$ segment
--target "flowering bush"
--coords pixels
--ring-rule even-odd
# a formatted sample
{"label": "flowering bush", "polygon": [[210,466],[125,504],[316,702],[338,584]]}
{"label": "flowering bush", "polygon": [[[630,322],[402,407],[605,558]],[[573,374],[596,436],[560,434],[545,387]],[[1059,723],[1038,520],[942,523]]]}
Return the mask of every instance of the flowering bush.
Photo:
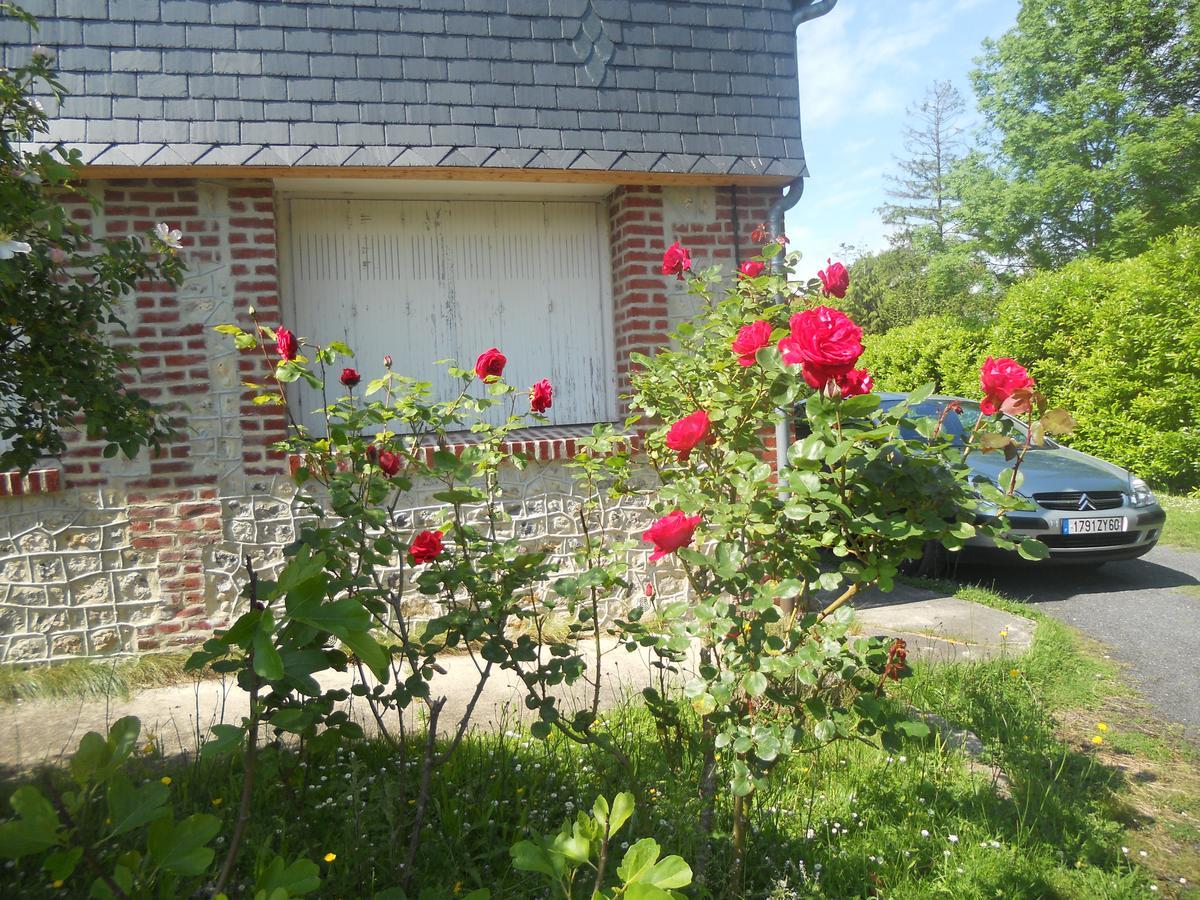
{"label": "flowering bush", "polygon": [[[678,565],[692,589],[692,603],[661,604],[652,596],[617,624],[629,646],[651,643],[666,657],[682,661],[685,648],[699,645],[700,665],[679,699],[652,689],[648,695],[655,713],[677,722],[680,702],[689,704],[702,721],[702,830],[712,828],[717,756],[722,753],[733,799],[735,861],[731,883],[735,886],[745,846],[745,818],[749,795],[766,782],[779,759],[841,739],[880,737],[887,747],[927,731],[879,700],[884,682],[904,672],[905,647],[851,633],[848,601],[868,585],[888,589],[903,562],[920,557],[931,540],[956,549],[982,529],[1001,546],[1013,547],[999,526],[982,524],[984,507],[958,449],[939,434],[938,422],[915,420],[910,410],[932,393],[929,386],[892,410],[882,411],[868,372],[856,367],[863,352],[861,329],[822,298],[843,296],[850,275],[834,263],[793,294],[787,284],[798,258],[785,255],[782,241],[770,241],[755,262],[772,273],[721,286],[719,269],[682,269],[685,248],[669,249],[662,269],[681,276],[691,270],[689,290],[702,301],[702,315],[678,329],[675,349],[636,358],[634,418],[648,426],[647,454],[662,483],[654,497],[661,516],[645,533],[652,563]],[[771,441],[780,422],[786,426],[788,468],[777,475],[771,465]],[[1022,388],[1010,368],[1002,380],[1009,404]],[[1010,508],[1019,502],[996,493],[988,501]],[[702,883],[706,860],[699,859],[696,879]],[[801,419],[798,439],[792,440],[794,418]]]}

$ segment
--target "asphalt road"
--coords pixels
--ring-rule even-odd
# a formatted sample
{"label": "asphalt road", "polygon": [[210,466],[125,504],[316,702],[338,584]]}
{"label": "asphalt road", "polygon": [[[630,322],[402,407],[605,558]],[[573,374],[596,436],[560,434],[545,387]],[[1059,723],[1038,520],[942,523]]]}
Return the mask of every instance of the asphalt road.
{"label": "asphalt road", "polygon": [[1200,737],[1200,553],[1159,546],[1141,559],[1108,563],[1096,570],[1068,567],[1037,567],[961,566],[957,574],[960,581],[989,585],[1014,599],[1030,603],[1044,613],[1065,622],[1105,644],[1113,658],[1126,665],[1129,679],[1166,722],[1182,724],[1192,737]]}

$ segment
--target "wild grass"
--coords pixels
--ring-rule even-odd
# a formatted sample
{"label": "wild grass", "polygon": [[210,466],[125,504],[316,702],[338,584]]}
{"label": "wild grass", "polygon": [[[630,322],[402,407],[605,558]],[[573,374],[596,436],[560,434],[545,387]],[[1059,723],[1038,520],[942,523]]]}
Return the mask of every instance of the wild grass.
{"label": "wild grass", "polygon": [[1161,541],[1165,544],[1191,549],[1200,549],[1200,497],[1183,497],[1159,495],[1159,501],[1168,514]]}
{"label": "wild grass", "polygon": [[[1153,849],[1150,838],[1186,848],[1196,798],[1176,791],[1171,831],[1155,837],[1141,825],[1147,800],[1134,791],[1144,749],[1115,718],[1098,745],[1087,739],[1106,703],[1111,666],[1063,626],[1040,618],[1034,644],[1026,656],[982,663],[916,667],[913,677],[900,683],[896,702],[933,712],[979,736],[985,749],[977,761],[930,740],[890,754],[858,743],[845,743],[782,763],[771,787],[755,796],[746,884],[695,897],[1121,898],[1178,893],[1178,877],[1191,878],[1188,860]],[[675,735],[660,735],[643,707],[630,703],[607,714],[606,722],[633,763],[627,772],[602,751],[556,738],[539,743],[518,726],[473,735],[434,781],[430,819],[413,879],[425,899],[452,897],[486,885],[496,898],[545,897],[539,881],[510,867],[507,847],[531,832],[551,832],[598,795],[633,789],[639,805],[626,838],[654,836],[667,852],[698,859],[695,722]],[[341,746],[272,746],[262,755],[252,821],[239,871],[245,884],[273,853],[316,860],[336,854],[323,868],[322,897],[368,897],[397,883],[403,851],[397,839],[412,808],[415,764],[378,739]],[[241,775],[237,761],[162,760],[150,755],[138,762],[146,779],[170,772],[175,809],[216,811],[231,827]],[[5,896],[58,896],[32,866],[0,871]],[[717,818],[710,872],[725,871],[730,821],[726,811]],[[1073,731],[1062,724],[1065,711],[1078,718]]]}
{"label": "wild grass", "polygon": [[184,664],[191,654],[189,650],[129,657],[77,660],[59,663],[30,665],[8,664],[0,667],[0,703],[25,700],[75,698],[84,699],[115,697],[125,699],[138,690],[188,683],[195,678],[195,674],[184,670]]}

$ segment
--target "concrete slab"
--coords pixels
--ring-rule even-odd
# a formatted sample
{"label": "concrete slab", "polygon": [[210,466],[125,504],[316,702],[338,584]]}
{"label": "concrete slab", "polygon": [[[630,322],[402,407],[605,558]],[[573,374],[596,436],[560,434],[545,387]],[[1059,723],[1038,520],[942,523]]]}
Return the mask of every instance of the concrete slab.
{"label": "concrete slab", "polygon": [[[230,681],[211,680],[145,691],[129,699],[33,701],[0,706],[0,772],[29,769],[43,763],[60,763],[67,759],[87,730],[106,731],[109,724],[122,716],[135,715],[143,722],[143,734],[153,734],[164,754],[193,752],[214,723],[239,723],[248,711],[248,697]],[[1024,653],[1032,640],[1035,622],[972,603],[901,585],[889,595],[871,591],[857,605],[857,629],[864,633],[901,637],[907,641],[912,658],[940,661],[968,661]],[[601,707],[608,708],[650,686],[659,686],[659,674],[646,650],[629,653],[610,640],[602,646]],[[512,672],[494,671],[476,705],[471,727],[493,730],[533,716],[524,706],[518,679]],[[451,731],[468,702],[477,682],[475,661],[465,655],[445,658],[446,673],[435,677],[430,690],[449,699],[438,731]],[[555,690],[561,712],[567,715],[590,704],[593,688],[582,681],[571,688]],[[353,698],[346,705],[354,719],[370,732],[378,729],[364,700]],[[351,674],[333,673],[320,680],[325,688],[349,688],[356,678]],[[695,664],[691,660],[685,667],[685,679]]]}

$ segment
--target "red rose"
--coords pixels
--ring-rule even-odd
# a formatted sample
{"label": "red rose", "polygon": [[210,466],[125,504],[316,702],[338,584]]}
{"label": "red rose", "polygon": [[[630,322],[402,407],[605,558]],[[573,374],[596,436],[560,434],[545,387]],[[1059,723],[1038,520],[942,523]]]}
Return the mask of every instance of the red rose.
{"label": "red rose", "polygon": [[390,370],[393,364],[393,360],[390,354],[383,356],[383,362],[385,369]]}
{"label": "red rose", "polygon": [[378,457],[378,463],[383,472],[389,477],[395,476],[401,467],[401,461],[399,456],[389,451],[381,451]]}
{"label": "red rose", "polygon": [[507,358],[498,349],[493,347],[487,350],[478,357],[475,366],[475,371],[479,378],[485,382],[502,377]]}
{"label": "red rose", "polygon": [[871,393],[874,387],[872,377],[866,369],[853,369],[838,377],[835,380],[843,398],[847,398]]}
{"label": "red rose", "polygon": [[443,540],[443,532],[426,530],[418,534],[413,538],[408,551],[410,560],[414,565],[429,563],[438,557],[444,549]]}
{"label": "red rose", "polygon": [[[1035,386],[1035,382],[1025,368],[1010,358],[995,359],[988,357],[981,368],[980,382],[985,396],[980,405],[981,412],[987,415],[994,415],[1015,392],[1027,390]],[[1027,404],[1023,410],[1012,410],[1018,414],[1029,409]]]}
{"label": "red rose", "polygon": [[657,521],[643,533],[643,540],[652,543],[655,549],[649,560],[653,562],[691,543],[695,531],[701,520],[700,516],[686,516],[681,510],[676,510]]}
{"label": "red rose", "polygon": [[745,368],[755,364],[757,351],[769,345],[772,329],[770,322],[759,320],[740,328],[736,337],[732,343],[732,350],[739,355],[739,364]]}
{"label": "red rose", "polygon": [[675,275],[679,280],[683,280],[685,272],[691,269],[691,260],[689,252],[676,241],[664,254],[661,272],[664,275]]}
{"label": "red rose", "polygon": [[552,406],[552,402],[553,388],[549,380],[543,379],[533,385],[529,392],[530,396],[531,410],[538,413],[543,413]]}
{"label": "red rose", "polygon": [[739,270],[741,277],[749,279],[756,278],[763,274],[766,268],[765,264],[756,260],[749,260],[742,264]]}
{"label": "red rose", "polygon": [[849,372],[863,352],[861,329],[841,311],[824,306],[794,314],[790,320],[791,335],[781,340],[779,346],[784,362],[791,364],[802,363],[804,380],[812,387],[819,390],[830,381]]}
{"label": "red rose", "polygon": [[342,370],[339,380],[343,385],[349,388],[353,388],[360,383],[361,377],[357,370],[351,367],[347,367]]}
{"label": "red rose", "polygon": [[370,463],[374,463],[378,460],[379,452],[378,447],[372,443],[367,446],[365,451],[367,459]]}
{"label": "red rose", "polygon": [[692,449],[709,436],[710,432],[710,420],[706,411],[700,410],[674,423],[669,430],[666,436],[665,443],[667,447],[678,452],[678,457],[681,462],[686,461]]}
{"label": "red rose", "polygon": [[828,259],[828,269],[817,272],[823,287],[823,291],[826,296],[831,295],[840,299],[844,298],[850,283],[849,272],[841,262],[835,263]]}
{"label": "red rose", "polygon": [[284,360],[291,361],[298,355],[298,342],[294,334],[284,327],[280,327],[276,332],[277,338],[277,350],[279,354]]}

